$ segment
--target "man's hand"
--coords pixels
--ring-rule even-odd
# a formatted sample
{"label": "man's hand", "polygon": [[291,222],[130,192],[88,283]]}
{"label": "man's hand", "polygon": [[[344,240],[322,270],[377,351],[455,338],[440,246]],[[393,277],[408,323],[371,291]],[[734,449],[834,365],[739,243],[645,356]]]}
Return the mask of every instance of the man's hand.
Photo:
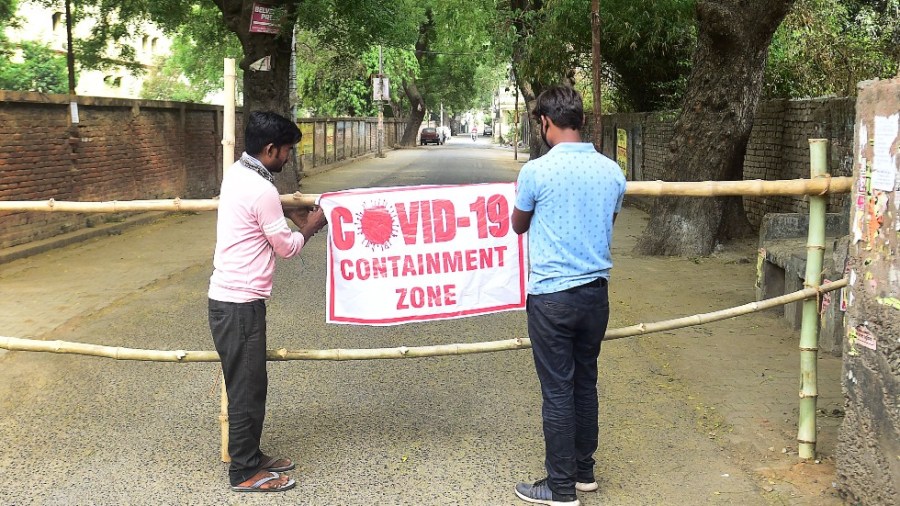
{"label": "man's hand", "polygon": [[[315,206],[306,211],[306,216],[303,225],[298,225],[306,241],[307,241],[327,224],[327,221],[324,212],[320,207]],[[288,216],[296,223],[292,216]]]}
{"label": "man's hand", "polygon": [[290,208],[284,211],[285,216],[291,220],[298,228],[302,228],[306,224],[310,212],[310,208]]}

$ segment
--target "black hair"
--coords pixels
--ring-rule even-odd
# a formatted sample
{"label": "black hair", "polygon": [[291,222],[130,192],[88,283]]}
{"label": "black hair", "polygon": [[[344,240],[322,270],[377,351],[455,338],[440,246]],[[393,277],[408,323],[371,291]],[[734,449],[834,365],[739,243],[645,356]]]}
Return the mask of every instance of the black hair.
{"label": "black hair", "polygon": [[277,147],[297,144],[303,136],[296,124],[288,119],[276,113],[267,111],[253,111],[248,116],[245,129],[245,151],[251,155],[259,155],[267,144],[273,144]]}
{"label": "black hair", "polygon": [[555,86],[544,91],[538,96],[532,115],[535,120],[540,122],[540,116],[546,116],[558,127],[580,130],[584,122],[583,103],[580,94],[572,88],[567,86]]}

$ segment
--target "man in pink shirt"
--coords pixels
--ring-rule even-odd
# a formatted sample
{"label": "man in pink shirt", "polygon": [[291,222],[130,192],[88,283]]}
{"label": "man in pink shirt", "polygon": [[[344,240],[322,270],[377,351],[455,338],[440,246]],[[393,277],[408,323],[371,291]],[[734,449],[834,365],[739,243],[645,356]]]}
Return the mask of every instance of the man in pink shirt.
{"label": "man in pink shirt", "polygon": [[[260,449],[267,391],[266,354],[266,300],[271,294],[276,255],[287,258],[297,255],[308,240],[327,224],[322,209],[312,211],[297,209],[283,210],[272,174],[280,172],[302,136],[295,123],[272,112],[253,112],[248,115],[245,133],[245,153],[224,174],[219,200],[214,268],[209,287],[209,325],[223,369],[228,399],[230,468],[229,477],[232,490],[239,492],[279,492],[295,487],[295,481],[282,473],[296,467],[292,460],[267,456]],[[292,232],[285,218],[291,219],[299,228],[299,232]]]}

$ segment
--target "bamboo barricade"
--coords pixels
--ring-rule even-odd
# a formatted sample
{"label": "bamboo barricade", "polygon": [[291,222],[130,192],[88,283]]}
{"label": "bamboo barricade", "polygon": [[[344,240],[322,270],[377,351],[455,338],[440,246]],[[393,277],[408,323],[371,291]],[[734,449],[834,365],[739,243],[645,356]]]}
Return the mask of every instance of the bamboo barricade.
{"label": "bamboo barricade", "polygon": [[[319,360],[337,361],[418,358],[495,352],[530,348],[529,338],[516,338],[507,340],[473,343],[463,343],[410,347],[362,349],[334,349],[314,350],[308,349],[288,350],[284,348],[267,350],[267,361]],[[61,341],[43,341],[0,336],[0,348],[12,351],[25,351],[83,355],[122,360],[189,363],[196,362],[220,362],[216,351],[156,350],[148,350]],[[815,287],[810,287],[788,294],[717,311],[650,323],[640,323],[607,331],[604,341],[608,341],[704,324],[731,318],[807,299],[816,299],[822,294],[847,286],[848,282],[846,278]]]}
{"label": "bamboo barricade", "polygon": [[[314,360],[346,361],[357,360],[415,358],[495,352],[530,348],[531,344],[527,337],[508,340],[487,342],[424,346],[368,349],[290,350],[283,349],[267,350],[267,361]],[[42,341],[0,336],[0,348],[12,351],[26,351],[84,355],[126,360],[172,362],[220,362],[216,351],[146,350],[60,341]],[[811,287],[785,295],[713,312],[656,322],[637,324],[607,331],[603,341],[608,341],[704,324],[731,318],[806,299],[818,300],[821,294],[848,286],[848,280],[844,278],[821,286]],[[228,402],[224,378],[220,378],[220,458],[222,462],[231,462],[228,451],[229,431]]]}
{"label": "bamboo barricade", "polygon": [[[784,196],[801,195],[820,196],[836,193],[849,193],[854,180],[850,177],[831,177],[826,174],[821,178],[770,181],[756,180],[734,181],[676,182],[652,181],[627,181],[626,194],[636,196],[689,196],[696,197],[777,195]],[[91,202],[60,201],[53,199],[38,201],[0,201],[0,211],[61,212],[100,213],[165,211],[173,212],[186,211],[212,211],[218,208],[218,199],[200,199],[196,200],[175,198],[174,199]],[[315,205],[321,195],[296,193],[280,195],[283,207],[310,207]]]}
{"label": "bamboo barricade", "polygon": [[[798,429],[798,456],[802,459],[814,459],[816,452],[816,410],[818,393],[817,382],[817,358],[819,331],[819,298],[812,298],[803,301],[799,347],[800,353],[800,379]],[[826,203],[824,195],[809,195],[809,218],[806,265],[804,284],[805,288],[816,288],[821,286],[825,239]],[[826,156],[827,152],[827,139],[809,139],[811,180],[828,179]]]}
{"label": "bamboo barricade", "polygon": [[[648,324],[641,324],[609,331],[605,339],[610,340],[711,322],[806,299],[803,308],[803,329],[801,333],[801,401],[798,437],[800,458],[813,458],[815,454],[816,363],[818,332],[817,318],[818,294],[845,286],[848,281],[842,280],[820,287],[824,234],[825,194],[846,193],[852,189],[853,179],[849,177],[832,177],[823,170],[817,173],[814,168],[811,179],[767,181],[760,180],[687,182],[633,181],[627,183],[626,194],[636,196],[669,196],[714,197],[719,196],[810,195],[810,237],[806,276],[806,289],[783,296],[720,311]],[[358,360],[457,355],[529,348],[530,340],[519,338],[501,341],[384,349],[267,350],[267,360]],[[0,349],[80,354],[126,360],[144,360],[178,362],[215,362],[219,359],[215,351],[143,350],[78,343],[34,341],[0,336]],[[190,200],[177,198],[169,200],[147,200],[98,202],[40,201],[0,201],[0,211],[72,212],[91,213],[166,211],[210,211],[219,208],[217,199]],[[296,193],[280,196],[283,207],[313,207],[321,195]],[[226,462],[230,460],[227,454],[227,398],[223,380],[221,393],[222,459]],[[824,168],[825,141],[811,140],[811,146],[817,146],[811,165]],[[229,139],[226,134],[222,141],[224,151],[230,146],[233,161],[233,136]],[[233,131],[233,116],[226,115],[225,131]]]}
{"label": "bamboo barricade", "polygon": [[234,162],[235,135],[236,113],[235,90],[236,75],[235,60],[231,58],[225,58],[224,63],[225,97],[223,115],[223,138],[221,142],[223,147],[222,168],[222,175]]}

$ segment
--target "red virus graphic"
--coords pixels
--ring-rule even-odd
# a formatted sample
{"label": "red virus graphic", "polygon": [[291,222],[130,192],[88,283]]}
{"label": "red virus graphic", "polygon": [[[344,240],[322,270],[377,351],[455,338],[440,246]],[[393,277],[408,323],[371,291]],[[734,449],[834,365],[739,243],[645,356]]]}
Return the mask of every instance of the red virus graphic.
{"label": "red virus graphic", "polygon": [[397,235],[397,230],[396,221],[393,215],[395,212],[392,208],[388,208],[384,202],[377,202],[365,206],[362,212],[357,214],[357,218],[359,225],[359,232],[363,235],[365,245],[373,250],[378,249],[386,249],[390,247],[390,240]]}

